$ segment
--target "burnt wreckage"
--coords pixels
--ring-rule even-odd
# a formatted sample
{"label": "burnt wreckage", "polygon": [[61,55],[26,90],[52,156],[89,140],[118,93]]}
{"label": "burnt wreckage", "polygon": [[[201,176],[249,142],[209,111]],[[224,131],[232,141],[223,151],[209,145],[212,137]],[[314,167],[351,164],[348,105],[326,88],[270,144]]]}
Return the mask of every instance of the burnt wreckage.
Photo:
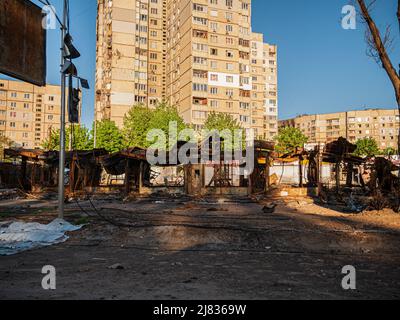
{"label": "burnt wreckage", "polygon": [[[197,146],[199,155],[209,154],[210,161],[192,164],[182,164],[175,160],[167,158],[166,163],[153,166],[147,160],[147,150],[135,147],[111,154],[101,149],[86,151],[70,151],[66,153],[66,177],[67,193],[72,194],[82,192],[95,192],[98,188],[118,189],[124,193],[152,194],[153,189],[170,191],[172,186],[181,193],[194,196],[223,194],[240,195],[249,195],[268,192],[271,188],[270,168],[275,161],[299,161],[299,187],[315,188],[320,196],[326,183],[322,178],[323,165],[330,165],[332,169],[331,181],[337,193],[342,189],[358,187],[367,192],[381,192],[385,194],[399,192],[400,180],[395,173],[399,168],[390,160],[380,157],[371,160],[355,156],[356,146],[345,139],[341,138],[326,145],[323,149],[317,146],[312,150],[298,149],[290,154],[280,155],[275,152],[273,142],[254,141],[254,170],[249,174],[244,174],[242,168],[246,165],[245,161],[224,160],[224,152],[220,152],[219,161],[212,161],[215,150],[211,145],[205,144]],[[29,192],[56,191],[59,155],[57,151],[28,150],[20,149],[5,149],[4,154],[6,161],[0,164],[0,183],[3,188],[17,188]],[[175,176],[174,183],[168,183],[167,180],[156,187],[153,183],[165,168],[171,168]],[[175,147],[178,152],[186,144],[180,141]],[[308,173],[303,172],[306,164]],[[155,171],[155,167],[162,168]]]}

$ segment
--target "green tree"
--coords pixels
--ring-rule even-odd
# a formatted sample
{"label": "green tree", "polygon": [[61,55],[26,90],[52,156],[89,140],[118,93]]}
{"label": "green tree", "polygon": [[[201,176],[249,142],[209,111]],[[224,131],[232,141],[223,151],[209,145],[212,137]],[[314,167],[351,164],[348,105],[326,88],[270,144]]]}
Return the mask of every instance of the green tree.
{"label": "green tree", "polygon": [[357,141],[356,146],[357,144],[357,148],[354,154],[361,157],[366,157],[370,158],[375,156],[379,154],[380,152],[378,145],[375,139],[371,138],[365,138]]}
{"label": "green tree", "polygon": [[285,127],[279,131],[279,135],[275,137],[276,143],[277,141],[276,149],[279,153],[286,154],[291,153],[296,151],[296,148],[302,148],[308,141],[308,137],[303,134],[300,129],[292,127]]}
{"label": "green tree", "polygon": [[[138,147],[147,148],[153,144],[151,141],[147,141],[147,135],[152,129],[161,130],[165,133],[168,143],[168,137],[170,125],[171,122],[176,122],[178,133],[187,128],[187,127],[175,106],[171,106],[164,102],[157,104],[156,109],[150,109],[142,105],[135,105],[124,118],[124,126],[123,133],[125,141],[128,147]],[[167,149],[171,146],[167,145]]]}
{"label": "green tree", "polygon": [[59,150],[60,144],[60,130],[51,130],[50,134],[44,141],[41,146],[42,146],[43,149],[46,150],[50,151]]}
{"label": "green tree", "polygon": [[[115,122],[108,120],[103,120],[95,123],[96,127],[96,148],[102,149],[102,148],[111,153],[117,152],[123,150],[125,146],[123,134],[116,125]],[[93,137],[93,130],[92,135]]]}
{"label": "green tree", "polygon": [[[208,116],[204,126],[205,129],[211,131],[217,131],[222,134],[223,130],[229,130],[234,140],[233,145],[225,143],[224,148],[238,150],[245,147],[246,142],[245,139],[245,133],[238,121],[230,114],[223,113],[211,112]],[[242,145],[240,146],[237,145],[238,141],[235,140],[235,131],[242,130]]]}
{"label": "green tree", "polygon": [[[80,125],[73,125],[73,127],[70,126],[66,128],[66,149],[69,150],[71,131],[73,132],[72,147],[73,150],[89,150],[93,149],[93,140],[90,134],[90,130],[85,127]],[[55,150],[58,151],[60,150],[60,129],[56,130],[52,130],[49,137],[43,142],[42,147],[43,149],[51,151]]]}
{"label": "green tree", "polygon": [[[184,122],[183,118],[179,114],[177,108],[166,103],[162,102],[162,103],[158,104],[155,110],[153,111],[152,116],[149,122],[149,130],[162,130],[167,138],[167,151],[174,146],[169,144],[169,135],[170,127],[171,123],[175,122],[177,126],[177,131],[178,137],[170,137],[174,140],[178,139],[179,133],[183,130],[187,129],[188,127]],[[153,144],[151,142],[147,142],[146,147],[148,147]],[[160,146],[161,148],[164,146]]]}
{"label": "green tree", "polygon": [[391,147],[385,149],[385,151],[384,149],[382,153],[383,155],[388,157],[389,159],[389,157],[397,155],[397,150],[393,148],[389,148]]}
{"label": "green tree", "polygon": [[127,147],[140,147],[145,148],[147,145],[146,138],[151,118],[154,111],[141,104],[139,104],[132,107],[124,117],[123,136]]}
{"label": "green tree", "polygon": [[10,139],[9,138],[2,135],[0,135],[0,160],[4,160],[4,150],[8,148],[11,148],[15,146],[15,142],[14,142]]}
{"label": "green tree", "polygon": [[226,129],[231,130],[232,132],[239,129],[242,129],[240,125],[236,119],[234,119],[232,115],[224,113],[221,113],[211,112],[208,117],[205,123],[204,127],[208,130],[215,130],[222,131]]}

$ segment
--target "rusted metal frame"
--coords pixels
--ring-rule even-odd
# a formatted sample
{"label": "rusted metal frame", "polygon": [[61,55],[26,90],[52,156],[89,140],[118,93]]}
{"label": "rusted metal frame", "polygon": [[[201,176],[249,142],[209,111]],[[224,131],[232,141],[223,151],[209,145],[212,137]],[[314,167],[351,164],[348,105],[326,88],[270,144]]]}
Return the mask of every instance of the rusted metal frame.
{"label": "rusted metal frame", "polygon": [[21,172],[20,179],[22,188],[26,191],[27,189],[27,183],[26,179],[27,169],[27,157],[23,156],[22,158],[21,167]]}
{"label": "rusted metal frame", "polygon": [[265,166],[265,191],[266,193],[269,192],[270,188],[270,159],[269,152],[268,154]]}
{"label": "rusted metal frame", "polygon": [[304,159],[302,154],[300,154],[299,157],[299,187],[302,188],[303,188],[304,185],[303,180],[303,161]]}
{"label": "rusted metal frame", "polygon": [[129,158],[125,158],[125,179],[124,183],[125,193],[127,196],[129,195],[131,191],[130,180],[130,171],[131,173],[130,166],[130,160]]}

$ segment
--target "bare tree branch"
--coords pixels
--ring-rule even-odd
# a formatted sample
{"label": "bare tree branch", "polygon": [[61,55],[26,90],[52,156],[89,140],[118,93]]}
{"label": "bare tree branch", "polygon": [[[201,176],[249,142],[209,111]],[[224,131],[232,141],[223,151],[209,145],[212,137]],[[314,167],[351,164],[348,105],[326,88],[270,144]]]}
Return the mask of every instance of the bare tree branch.
{"label": "bare tree branch", "polygon": [[[369,47],[369,53],[376,61],[379,60],[381,61],[382,65],[386,72],[393,85],[395,91],[398,108],[400,115],[400,79],[399,74],[394,67],[392,62],[389,57],[388,53],[388,49],[391,45],[392,40],[390,34],[390,27],[387,28],[385,35],[383,39],[377,26],[370,14],[370,9],[373,4],[375,4],[376,0],[372,0],[368,6],[364,0],[357,0],[358,4],[359,4],[361,16],[368,27],[366,39]],[[397,17],[399,22],[399,28],[400,26],[400,0],[398,1]],[[399,129],[398,142],[398,152],[400,152],[400,131]],[[400,169],[399,172],[400,175]]]}
{"label": "bare tree branch", "polygon": [[400,0],[398,0],[398,5],[397,16],[399,24],[399,32],[400,30]]}
{"label": "bare tree branch", "polygon": [[387,49],[385,46],[385,42],[390,44],[390,30],[386,32],[385,38],[382,38],[381,34],[376,24],[372,18],[370,14],[369,8],[377,1],[375,0],[371,1],[367,6],[364,0],[357,0],[360,8],[361,14],[363,18],[369,29],[370,35],[367,39],[368,44],[376,50],[376,52],[371,53],[379,58],[394,87],[396,95],[397,102],[400,110],[400,80],[399,75],[393,65],[389,57]]}
{"label": "bare tree branch", "polygon": [[[378,65],[382,65],[381,59],[379,53],[379,51],[377,47],[372,34],[369,28],[367,28],[365,32],[365,38],[367,45],[367,56],[368,56],[374,59]],[[384,47],[389,54],[392,51],[393,47],[394,39],[391,35],[391,27],[390,25],[386,27],[386,29],[385,34],[382,41]]]}

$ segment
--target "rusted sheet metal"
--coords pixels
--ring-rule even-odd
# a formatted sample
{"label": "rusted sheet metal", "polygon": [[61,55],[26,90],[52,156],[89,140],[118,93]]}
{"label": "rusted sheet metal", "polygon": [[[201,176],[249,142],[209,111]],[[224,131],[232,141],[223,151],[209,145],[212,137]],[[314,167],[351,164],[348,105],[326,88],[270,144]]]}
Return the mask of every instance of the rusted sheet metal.
{"label": "rusted sheet metal", "polygon": [[273,142],[261,140],[255,140],[254,143],[254,148],[257,150],[274,151],[275,147],[275,143]]}
{"label": "rusted sheet metal", "polygon": [[[34,149],[35,150],[19,149],[4,149],[4,156],[12,158],[17,158],[22,157],[27,159],[30,161],[37,161],[41,160],[48,163],[53,162],[58,162],[59,156],[59,151],[46,151]],[[66,165],[73,159],[73,157],[77,155],[80,159],[98,158],[107,154],[107,152],[103,149],[94,149],[96,150],[84,151],[70,151],[66,152]]]}
{"label": "rusted sheet metal", "polygon": [[146,151],[145,149],[134,147],[136,148],[132,148],[124,150],[123,151],[101,157],[100,161],[102,165],[108,174],[117,175],[121,175],[125,173],[126,169],[126,160],[136,160],[138,166],[142,160],[147,162],[146,157]]}
{"label": "rusted sheet metal", "polygon": [[356,145],[351,143],[346,139],[341,137],[341,138],[326,145],[324,153],[328,155],[343,156],[352,154],[356,151],[357,147]]}
{"label": "rusted sheet metal", "polygon": [[354,144],[350,143],[347,139],[343,138],[339,138],[339,139],[328,144],[327,144],[323,153],[323,161],[330,163],[337,163],[338,161],[342,161],[346,163],[351,163],[361,165],[359,164],[365,163],[365,159],[354,155],[354,153],[358,147]]}
{"label": "rusted sheet metal", "polygon": [[35,85],[44,86],[46,82],[46,30],[42,26],[42,21],[44,17],[41,8],[37,6],[28,0],[0,0],[0,73],[28,82]]}
{"label": "rusted sheet metal", "polygon": [[43,152],[44,151],[36,150],[31,150],[13,149],[5,149],[4,151],[4,155],[8,157],[15,157],[13,158],[20,157],[25,157],[34,159],[38,159],[41,154],[42,156]]}

